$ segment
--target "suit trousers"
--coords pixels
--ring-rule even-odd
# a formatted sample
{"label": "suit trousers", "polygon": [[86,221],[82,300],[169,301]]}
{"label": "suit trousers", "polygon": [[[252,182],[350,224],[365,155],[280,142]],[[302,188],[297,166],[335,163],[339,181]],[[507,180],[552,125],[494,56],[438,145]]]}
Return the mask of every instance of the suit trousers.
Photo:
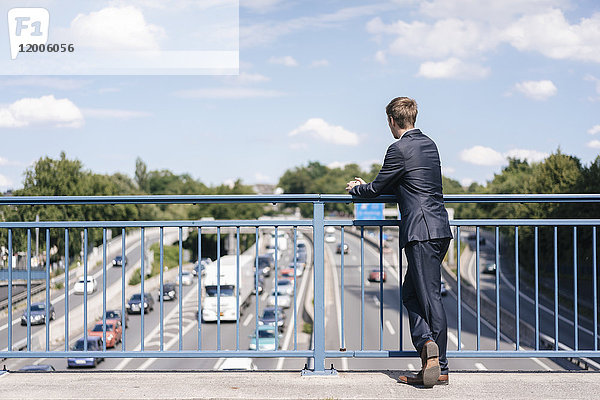
{"label": "suit trousers", "polygon": [[429,340],[435,341],[439,349],[439,361],[442,374],[448,373],[448,361],[446,356],[447,342],[447,321],[440,291],[441,287],[441,265],[449,246],[450,238],[408,242],[405,247],[405,252],[408,262],[408,268],[402,288],[402,301],[408,312],[412,342],[418,353],[420,354],[425,343]]}

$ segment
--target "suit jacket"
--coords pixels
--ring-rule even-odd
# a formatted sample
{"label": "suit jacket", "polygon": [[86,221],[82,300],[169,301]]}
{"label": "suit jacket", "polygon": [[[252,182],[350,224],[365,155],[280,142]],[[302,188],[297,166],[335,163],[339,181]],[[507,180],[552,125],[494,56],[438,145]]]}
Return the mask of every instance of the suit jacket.
{"label": "suit jacket", "polygon": [[388,147],[381,170],[373,182],[355,186],[349,193],[360,198],[370,198],[385,194],[391,194],[395,195],[399,204],[401,218],[400,227],[400,249],[408,242],[452,237],[447,214],[443,200],[441,166],[438,150],[434,142],[417,128],[407,132],[398,140]]}

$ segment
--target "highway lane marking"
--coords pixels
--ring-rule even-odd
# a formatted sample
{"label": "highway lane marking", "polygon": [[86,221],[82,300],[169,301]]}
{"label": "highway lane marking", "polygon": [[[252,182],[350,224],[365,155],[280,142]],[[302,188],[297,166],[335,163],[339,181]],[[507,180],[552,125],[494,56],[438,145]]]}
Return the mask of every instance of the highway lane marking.
{"label": "highway lane marking", "polygon": [[[476,312],[470,307],[462,302],[462,306],[474,317],[477,318]],[[480,321],[489,329],[495,333],[495,328],[486,320],[482,318]],[[511,341],[505,334],[500,331],[501,338],[510,343]],[[539,364],[545,364],[541,360],[530,357],[530,359]],[[456,294],[452,291],[448,291],[454,299],[458,301]],[[553,370],[547,364],[544,368],[548,370]],[[524,349],[521,347],[520,345],[520,349]]]}
{"label": "highway lane marking", "polygon": [[[337,320],[338,332],[338,336],[340,339],[340,349],[341,347],[341,326],[342,316],[341,303],[340,288],[340,284],[337,273],[337,266],[334,261],[334,265],[329,266],[332,274],[333,282],[335,304]],[[341,358],[342,370],[348,370],[348,362],[347,358],[343,357]],[[328,249],[330,255],[329,260],[334,259],[331,255],[331,249]]]}
{"label": "highway lane marking", "polygon": [[474,364],[477,369],[483,371],[489,370],[481,363],[478,362]]}
{"label": "highway lane marking", "polygon": [[385,324],[387,328],[391,335],[395,335],[396,332],[395,331],[390,321],[389,320],[385,320]]}
{"label": "highway lane marking", "polygon": [[[154,339],[156,335],[160,333],[160,324],[157,324],[148,336],[148,337],[144,339],[145,344],[147,339],[150,343]],[[113,370],[123,370],[127,364],[133,360],[132,358],[124,358]],[[178,312],[178,308],[173,308],[164,318],[165,321],[169,321],[172,317],[174,315]],[[193,296],[197,296],[197,293],[193,291],[189,291],[185,296],[182,301],[186,301]],[[135,351],[139,351],[141,348],[141,340],[134,350]],[[194,324],[197,324],[197,321],[194,321]]]}
{"label": "highway lane marking", "polygon": [[251,312],[249,315],[248,313],[248,315],[243,322],[242,326],[248,326],[248,325],[252,319],[253,315]]}
{"label": "highway lane marking", "polygon": [[[299,290],[300,298],[296,305],[296,315],[300,314],[300,306],[304,303],[302,300],[306,294],[306,288],[309,280],[311,279],[306,274],[304,279],[303,277]],[[289,325],[285,334],[284,341],[282,345],[282,350],[287,350],[289,346],[291,339],[291,334],[293,331],[294,317],[292,312],[291,320]],[[276,367],[277,371],[282,369],[285,358],[282,357],[278,359]]]}
{"label": "highway lane marking", "polygon": [[[448,331],[447,334],[448,338],[452,341],[457,348],[458,348],[458,339],[456,335],[454,335],[454,333],[450,331]],[[461,349],[464,348],[464,345],[461,341],[460,347]]]}
{"label": "highway lane marking", "polygon": [[260,300],[263,301],[264,301],[268,298],[269,294],[266,290],[265,293],[264,293],[260,296]]}
{"label": "highway lane marking", "polygon": [[[504,275],[501,269],[500,275],[503,282],[507,284],[511,289],[511,290],[515,291],[515,287]],[[554,311],[548,308],[539,302],[538,303],[539,308],[549,314],[554,320]],[[535,301],[526,295],[519,291],[519,296],[529,302],[530,304],[535,305]],[[558,316],[559,320],[567,323],[572,326],[574,326],[574,322],[559,314]],[[594,336],[594,332],[580,325],[577,327],[584,332],[590,335]]]}
{"label": "highway lane marking", "polygon": [[[158,359],[156,358],[150,358],[147,360],[136,369],[138,370],[145,370],[153,363]],[[172,347],[177,343],[178,343],[179,338],[178,337],[174,337],[167,343],[163,346],[163,350],[168,350]],[[196,322],[195,321],[188,323],[184,328],[182,333],[182,337],[186,335],[190,330],[196,326]]]}
{"label": "highway lane marking", "polygon": [[373,296],[372,298],[377,307],[381,306],[380,305],[380,302],[377,296]]}

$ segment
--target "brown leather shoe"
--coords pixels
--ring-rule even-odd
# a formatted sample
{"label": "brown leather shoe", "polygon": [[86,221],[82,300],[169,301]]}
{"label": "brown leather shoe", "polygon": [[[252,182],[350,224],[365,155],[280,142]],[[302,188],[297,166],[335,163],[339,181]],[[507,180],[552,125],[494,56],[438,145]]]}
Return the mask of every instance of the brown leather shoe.
{"label": "brown leather shoe", "polygon": [[[397,382],[401,383],[418,386],[424,386],[422,375],[422,371],[415,375],[400,375]],[[449,377],[446,373],[445,375],[440,375],[438,379],[434,385],[449,385]]]}
{"label": "brown leather shoe", "polygon": [[423,362],[422,373],[423,385],[427,387],[433,387],[437,382],[441,372],[439,364],[439,350],[437,345],[434,341],[430,340],[425,343],[421,352],[421,358]]}

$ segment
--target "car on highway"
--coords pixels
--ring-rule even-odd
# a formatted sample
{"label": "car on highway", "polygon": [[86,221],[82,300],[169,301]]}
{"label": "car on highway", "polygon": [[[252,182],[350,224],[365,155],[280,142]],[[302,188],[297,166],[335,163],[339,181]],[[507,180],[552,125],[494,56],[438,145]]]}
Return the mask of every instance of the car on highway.
{"label": "car on highway", "polygon": [[448,292],[447,286],[445,281],[442,278],[441,281],[441,285],[440,292],[441,296],[446,296]]}
{"label": "car on highway", "polygon": [[[137,313],[141,313],[141,305],[142,297],[141,293],[133,294],[126,305],[126,309],[128,314]],[[153,310],[154,305],[154,301],[150,293],[145,293],[144,298],[144,312],[149,312]]]}
{"label": "car on highway", "polygon": [[[107,310],[105,319],[106,318],[107,322],[113,320],[117,321],[122,322],[122,317],[121,310]],[[128,324],[129,318],[127,314],[125,316],[125,328],[128,328]]]}
{"label": "car on highway", "polygon": [[[280,271],[280,277],[292,280],[294,279],[294,266],[293,264],[285,268]],[[301,276],[301,273],[298,267],[296,271],[296,276]]]}
{"label": "car on highway", "polygon": [[294,286],[293,279],[287,279],[283,278],[285,279],[278,279],[277,284],[277,286],[278,290],[288,295],[293,296],[294,290]]}
{"label": "car on highway", "polygon": [[386,282],[386,274],[384,270],[380,277],[380,270],[381,269],[377,268],[376,269],[372,269],[369,273],[368,280],[371,282],[379,282],[381,281]]}
{"label": "car on highway", "polygon": [[[264,289],[264,277],[261,275],[259,275],[258,278],[258,293],[259,295],[263,293]],[[252,290],[252,294],[256,295],[256,282],[254,282],[253,285]]]}
{"label": "car on highway", "polygon": [[193,276],[197,276],[199,271],[201,275],[202,274],[204,273],[206,266],[212,262],[212,259],[208,257],[202,257],[199,262],[196,263],[192,271]]}
{"label": "car on highway", "polygon": [[[69,368],[76,367],[95,367],[102,361],[104,361],[104,358],[98,357],[69,357],[67,360],[67,365]],[[102,351],[103,346],[102,337],[91,336],[87,336],[87,351]],[[85,345],[83,337],[76,341],[72,348],[72,351],[84,351]]]}
{"label": "car on highway", "polygon": [[[74,293],[77,294],[84,294],[85,288],[85,280],[83,276],[80,276],[74,286]],[[87,293],[89,294],[94,293],[97,289],[97,282],[95,278],[91,276],[87,276]]]}
{"label": "car on highway", "polygon": [[[166,282],[168,283],[163,283],[163,292],[162,290],[163,301],[171,301],[176,299],[177,295],[176,290],[177,290],[177,286],[176,284],[171,282]],[[158,302],[161,298],[161,292],[159,287],[159,289],[157,293]]]}
{"label": "car on highway", "polygon": [[325,237],[325,242],[330,243],[334,243],[336,242],[336,238],[334,234],[327,234]]}
{"label": "car on highway", "polygon": [[[106,348],[114,348],[117,344],[121,342],[122,336],[122,330],[120,321],[111,320],[106,322]],[[103,324],[104,323],[100,322],[95,324],[94,328],[88,331],[88,337],[93,336],[103,338]]]}
{"label": "car on highway", "polygon": [[276,317],[277,315],[277,325],[281,331],[285,324],[285,315],[284,310],[280,307],[277,308],[273,307],[266,307],[263,311],[261,316],[259,318],[258,325],[266,325],[275,326]]}
{"label": "car on highway", "polygon": [[272,256],[270,255],[259,255],[257,260],[258,268],[262,275],[266,277],[270,276],[271,272],[271,270],[274,264],[274,260]]}
{"label": "car on highway", "polygon": [[299,251],[303,250],[306,251],[306,243],[302,242],[298,242],[297,245],[298,252]]}
{"label": "car on highway", "polygon": [[258,369],[251,358],[226,358],[217,370],[221,371],[252,371]]}
{"label": "car on highway", "polygon": [[[44,302],[37,302],[30,305],[30,310],[29,319],[31,325],[46,324],[46,307]],[[54,320],[56,316],[55,310],[53,304],[49,303],[48,311],[50,320]],[[20,325],[27,325],[27,310],[25,310],[21,316]]]}
{"label": "car on highway", "polygon": [[[342,252],[342,243],[340,243],[337,245],[336,252],[337,254],[341,254]],[[347,243],[344,243],[343,246],[343,250],[344,254],[347,254],[349,251],[349,247]]]}
{"label": "car on highway", "polygon": [[115,267],[122,267],[127,265],[128,261],[127,257],[125,257],[124,262],[122,256],[117,256],[113,259],[112,264]]}
{"label": "car on highway", "polygon": [[481,272],[485,274],[490,274],[495,275],[496,273],[496,265],[495,261],[489,260],[481,260]]}
{"label": "car on highway", "polygon": [[[278,333],[274,326],[267,325],[263,325],[258,327],[258,340],[256,334],[250,335],[249,350],[255,350],[258,343],[258,350],[277,350],[276,345],[276,336]],[[283,337],[279,334],[279,338]]]}
{"label": "car on highway", "polygon": [[55,369],[52,365],[44,364],[39,364],[37,365],[28,365],[24,366],[17,371],[22,372],[30,372],[34,373],[39,372],[51,372],[55,371]]}
{"label": "car on highway", "polygon": [[[182,271],[181,280],[182,284],[186,286],[189,286],[193,284],[194,277],[191,271]],[[178,275],[177,282],[178,284],[179,282],[179,277]]]}
{"label": "car on highway", "polygon": [[334,234],[336,231],[335,227],[331,226],[327,226],[325,229],[325,233],[330,234]]}
{"label": "car on highway", "polygon": [[273,290],[267,299],[267,304],[270,306],[275,306],[275,295],[277,292],[277,305],[280,307],[284,308],[288,308],[291,306],[292,300],[291,296],[286,293],[288,292],[285,292],[280,289],[276,292]]}

